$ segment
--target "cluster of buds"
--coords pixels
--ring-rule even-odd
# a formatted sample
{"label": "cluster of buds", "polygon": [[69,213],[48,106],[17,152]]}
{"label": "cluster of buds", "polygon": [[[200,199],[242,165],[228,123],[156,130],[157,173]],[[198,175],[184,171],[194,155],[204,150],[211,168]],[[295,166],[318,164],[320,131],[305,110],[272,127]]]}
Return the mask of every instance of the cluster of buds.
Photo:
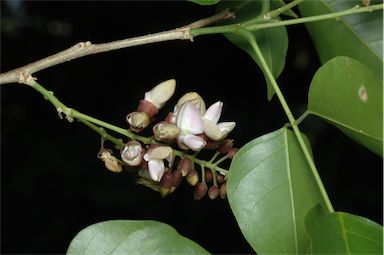
{"label": "cluster of buds", "polygon": [[[232,159],[237,149],[233,147],[233,140],[225,139],[235,126],[235,122],[219,122],[223,106],[222,102],[218,101],[207,108],[205,102],[197,92],[189,92],[182,96],[174,107],[173,112],[169,112],[165,119],[153,125],[153,138],[149,139],[136,134],[132,136],[137,139],[128,141],[120,151],[121,160],[114,157],[109,150],[102,149],[99,153],[99,157],[104,161],[107,168],[115,172],[121,172],[123,167],[136,172],[138,176],[138,183],[145,185],[159,192],[164,197],[173,192],[180,184],[184,177],[190,185],[195,186],[194,195],[195,200],[199,200],[207,194],[211,200],[219,197],[226,198],[226,171],[216,165],[228,158]],[[177,81],[170,79],[159,84],[145,94],[144,99],[140,100],[137,110],[128,114],[126,119],[132,132],[139,133],[153,123],[156,115],[174,93]],[[216,150],[215,154],[209,162],[200,160],[196,161],[196,157],[188,154],[189,151],[198,152],[204,149]],[[196,165],[200,165],[201,175],[195,170]],[[222,158],[214,162],[215,158],[222,153]],[[207,184],[213,183],[209,190]],[[175,150],[172,146],[177,147]]]}

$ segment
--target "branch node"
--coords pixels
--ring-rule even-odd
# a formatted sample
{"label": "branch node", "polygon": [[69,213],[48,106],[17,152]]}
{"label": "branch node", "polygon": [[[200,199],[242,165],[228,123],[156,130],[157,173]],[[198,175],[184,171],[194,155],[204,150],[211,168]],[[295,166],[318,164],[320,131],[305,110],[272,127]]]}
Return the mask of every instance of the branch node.
{"label": "branch node", "polygon": [[25,70],[26,71],[22,71],[18,73],[18,83],[25,84],[31,86],[33,86],[33,81],[37,79],[33,77],[32,77],[30,73],[29,72]]}

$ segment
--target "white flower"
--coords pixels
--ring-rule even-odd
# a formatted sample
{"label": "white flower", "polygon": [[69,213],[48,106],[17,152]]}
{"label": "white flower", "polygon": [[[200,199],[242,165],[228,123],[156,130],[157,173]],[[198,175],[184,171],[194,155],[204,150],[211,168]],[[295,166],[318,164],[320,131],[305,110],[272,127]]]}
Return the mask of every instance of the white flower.
{"label": "white flower", "polygon": [[121,153],[121,157],[124,162],[131,166],[139,166],[142,160],[143,149],[141,144],[137,141],[129,141],[125,146],[122,152]]}
{"label": "white flower", "polygon": [[145,93],[145,95],[144,99],[148,101],[154,105],[159,109],[163,107],[166,102],[170,99],[174,93],[176,85],[176,83],[175,79],[171,79],[166,81],[165,81],[157,85],[149,91]]}
{"label": "white flower", "polygon": [[223,103],[219,101],[209,107],[204,115],[202,119],[204,132],[209,138],[215,141],[218,141],[223,139],[227,136],[229,132],[233,130],[236,124],[235,122],[225,122],[217,123],[220,118],[223,105]]}
{"label": "white flower", "polygon": [[181,132],[178,137],[179,146],[184,149],[188,149],[189,148],[195,151],[199,151],[206,145],[206,141],[202,138],[196,135],[203,133],[203,124],[199,109],[192,103],[187,100],[181,107],[178,111],[176,121],[177,126],[180,128]]}
{"label": "white flower", "polygon": [[167,146],[160,146],[152,149],[149,149],[147,153],[146,154],[145,153],[143,158],[147,161],[148,161],[148,168],[151,179],[158,182],[160,181],[165,171],[164,158],[168,161],[171,166],[173,162],[173,150],[171,147]]}

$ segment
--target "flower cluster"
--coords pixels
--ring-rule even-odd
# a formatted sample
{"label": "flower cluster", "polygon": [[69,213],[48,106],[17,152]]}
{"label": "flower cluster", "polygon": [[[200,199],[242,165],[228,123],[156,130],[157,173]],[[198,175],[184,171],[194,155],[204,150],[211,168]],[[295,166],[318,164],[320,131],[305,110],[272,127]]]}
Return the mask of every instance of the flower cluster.
{"label": "flower cluster", "polygon": [[[173,192],[180,184],[184,177],[190,185],[195,186],[194,197],[197,201],[207,194],[211,200],[219,196],[226,198],[226,171],[217,165],[228,158],[232,158],[237,150],[233,145],[233,140],[226,139],[227,135],[233,130],[236,124],[235,122],[219,122],[224,104],[220,101],[213,104],[207,109],[203,99],[197,92],[189,92],[182,96],[174,107],[173,112],[169,112],[166,119],[157,123],[152,127],[153,138],[149,139],[136,134],[133,139],[127,142],[120,152],[121,160],[112,156],[110,151],[104,149],[98,154],[108,169],[115,172],[121,172],[121,166],[136,172],[138,176],[138,182],[160,192],[163,197]],[[140,100],[137,110],[128,114],[126,119],[132,132],[139,133],[153,123],[156,115],[174,93],[177,81],[170,79],[159,84],[145,94],[144,99]],[[216,151],[212,159],[208,161],[198,160],[194,155],[204,149],[212,149]],[[194,168],[200,165],[201,175]],[[223,155],[221,159],[214,161],[219,154]],[[213,183],[209,189],[207,184]],[[188,154],[191,150],[194,154]]]}

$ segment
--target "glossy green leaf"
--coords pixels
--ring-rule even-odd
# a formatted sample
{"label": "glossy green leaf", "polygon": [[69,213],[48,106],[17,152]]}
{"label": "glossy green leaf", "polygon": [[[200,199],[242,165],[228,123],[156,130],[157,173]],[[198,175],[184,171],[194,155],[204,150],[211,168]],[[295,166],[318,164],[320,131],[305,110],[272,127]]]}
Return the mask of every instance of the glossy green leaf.
{"label": "glossy green leaf", "polygon": [[308,110],[312,113],[332,123],[353,139],[379,155],[382,156],[383,146],[383,90],[382,85],[376,79],[372,71],[364,65],[358,61],[347,57],[336,57],[323,65],[316,73],[311,83],[309,91]]}
{"label": "glossy green leaf", "polygon": [[218,3],[219,2],[221,1],[219,0],[189,0],[189,1],[202,5],[213,5]]}
{"label": "glossy green leaf", "polygon": [[304,225],[304,217],[311,208],[323,200],[321,196],[300,146],[293,132],[285,127],[281,129],[258,138],[248,143],[238,151],[231,164],[227,184],[227,190],[229,203],[244,236],[258,254],[268,253],[273,254],[294,254],[306,252],[310,240]]}
{"label": "glossy green leaf", "polygon": [[[382,79],[383,71],[383,11],[376,11],[371,13],[364,13],[353,15],[349,15],[342,18],[338,19],[307,23],[306,25],[314,42],[322,63],[324,63],[330,59],[337,56],[347,56],[358,60],[373,70],[378,80]],[[302,16],[309,16],[335,12],[351,8],[362,4],[362,0],[319,0],[315,1],[305,1],[299,4],[299,9]],[[371,4],[383,2],[381,0],[371,1]]]}
{"label": "glossy green leaf", "polygon": [[[285,61],[288,45],[288,35],[285,27],[275,27],[277,28],[264,29],[253,32],[257,42],[266,61],[275,78],[277,78],[282,72],[285,65]],[[222,1],[218,6],[218,11],[219,11],[225,8],[233,8],[235,11],[236,18],[226,22],[225,24],[230,24],[243,22],[256,19],[269,10],[269,5],[266,7],[262,5],[262,1]],[[246,39],[242,35],[230,33],[225,35],[231,42],[249,54],[257,64],[261,67],[260,63],[254,51]],[[275,92],[267,78],[267,91],[268,99],[271,100]],[[268,21],[275,23],[276,19]]]}
{"label": "glossy green leaf", "polygon": [[113,220],[99,223],[89,226],[78,233],[72,241],[67,251],[67,255],[92,255],[96,254],[100,255],[125,254],[147,254],[145,255],[154,254],[210,254],[197,244],[190,240],[178,234],[175,229],[166,224],[154,221]]}
{"label": "glossy green leaf", "polygon": [[311,237],[310,254],[383,254],[383,246],[382,242],[383,238],[382,226],[366,218],[342,212],[330,213],[322,211],[321,207],[319,205],[311,209],[305,220],[305,224]]}

